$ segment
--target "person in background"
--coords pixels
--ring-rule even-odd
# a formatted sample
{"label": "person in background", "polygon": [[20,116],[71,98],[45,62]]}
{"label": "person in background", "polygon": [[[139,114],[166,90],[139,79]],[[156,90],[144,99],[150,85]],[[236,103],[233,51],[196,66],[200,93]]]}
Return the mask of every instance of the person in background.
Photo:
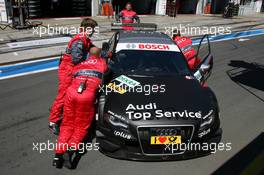
{"label": "person in background", "polygon": [[113,17],[114,14],[113,13],[113,8],[110,2],[108,1],[110,0],[105,0],[104,2],[103,0],[102,9],[102,16],[108,16],[109,19],[111,15]]}
{"label": "person in background", "polygon": [[66,51],[62,56],[59,67],[58,72],[58,77],[59,81],[58,88],[58,92],[52,107],[51,108],[49,119],[49,127],[50,129],[54,134],[58,134],[59,130],[59,123],[61,119],[63,110],[64,101],[64,97],[66,93],[66,91],[70,84],[72,80],[72,76],[71,73],[74,67],[75,66],[83,61],[85,61],[89,52],[90,48],[94,46],[89,38],[91,37],[94,31],[94,28],[98,25],[96,21],[92,19],[88,18],[86,18],[82,20],[80,27],[80,33],[73,37],[68,44]]}
{"label": "person in background", "polygon": [[120,21],[121,18],[121,23],[133,23],[135,22],[140,23],[140,21],[139,17],[138,17],[136,12],[132,10],[132,4],[129,2],[128,2],[125,7],[126,7],[125,9],[120,12],[117,16],[117,21]]}
{"label": "person in background", "polygon": [[95,107],[95,103],[100,84],[101,85],[104,74],[107,72],[108,68],[106,63],[104,59],[100,57],[101,53],[101,49],[94,47],[90,49],[90,57],[86,60],[74,67],[73,72],[74,77],[71,84],[66,93],[64,106],[63,117],[62,122],[60,126],[60,131],[58,139],[58,146],[55,150],[55,156],[53,161],[53,165],[57,168],[62,168],[63,164],[67,166],[65,167],[71,168],[72,162],[72,156],[74,152],[78,151],[79,145],[83,140],[87,134],[87,130],[88,130],[94,118],[96,111]]}

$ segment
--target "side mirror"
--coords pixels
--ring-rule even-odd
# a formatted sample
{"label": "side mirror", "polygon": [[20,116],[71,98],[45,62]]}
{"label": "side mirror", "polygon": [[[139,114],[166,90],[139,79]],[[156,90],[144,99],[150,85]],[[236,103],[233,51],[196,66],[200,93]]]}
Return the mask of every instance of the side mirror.
{"label": "side mirror", "polygon": [[197,70],[194,74],[195,77],[199,82],[204,83],[210,76],[212,71],[213,65],[213,56],[211,55],[209,55],[199,66]]}

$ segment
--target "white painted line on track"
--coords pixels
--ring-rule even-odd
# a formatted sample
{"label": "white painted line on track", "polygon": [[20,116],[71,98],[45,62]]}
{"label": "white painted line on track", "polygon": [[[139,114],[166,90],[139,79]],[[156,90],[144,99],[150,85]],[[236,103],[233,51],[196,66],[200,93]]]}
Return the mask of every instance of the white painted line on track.
{"label": "white painted line on track", "polygon": [[71,37],[57,37],[59,38],[54,38],[44,39],[34,40],[18,42],[7,43],[6,45],[10,48],[20,48],[36,46],[40,46],[53,44],[66,43],[70,41]]}
{"label": "white painted line on track", "polygon": [[28,61],[20,63],[7,64],[7,65],[0,66],[0,69],[2,67],[13,66],[17,66],[27,64],[41,62],[45,61],[58,59],[60,57],[50,57],[52,58],[48,58],[36,60]]}
{"label": "white painted line on track", "polygon": [[49,68],[40,70],[34,71],[23,73],[13,75],[2,77],[0,77],[0,80],[8,79],[12,78],[19,77],[32,74],[37,74],[38,73],[50,71],[58,69],[58,67],[52,67],[54,68]]}
{"label": "white painted line on track", "polygon": [[240,42],[242,42],[250,40],[249,38],[241,38],[237,40]]}

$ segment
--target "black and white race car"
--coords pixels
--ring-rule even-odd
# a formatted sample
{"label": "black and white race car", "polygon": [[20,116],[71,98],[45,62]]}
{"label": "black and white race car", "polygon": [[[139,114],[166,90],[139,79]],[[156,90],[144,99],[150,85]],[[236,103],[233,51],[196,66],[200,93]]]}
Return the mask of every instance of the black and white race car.
{"label": "black and white race car", "polygon": [[101,152],[106,155],[111,157],[123,159],[152,161],[161,160],[172,160],[192,158],[209,154],[211,150],[206,150],[195,148],[190,149],[187,145],[196,144],[204,144],[219,143],[221,139],[222,133],[220,126],[218,102],[215,95],[209,87],[204,85],[205,81],[210,75],[213,63],[209,41],[207,35],[202,39],[199,47],[198,54],[203,59],[201,63],[194,72],[188,68],[187,62],[177,45],[173,42],[169,36],[163,33],[152,31],[120,31],[115,33],[111,39],[107,42],[103,43],[103,51],[109,53],[108,61],[112,74],[99,100],[99,111],[96,134],[97,142],[99,142]]}

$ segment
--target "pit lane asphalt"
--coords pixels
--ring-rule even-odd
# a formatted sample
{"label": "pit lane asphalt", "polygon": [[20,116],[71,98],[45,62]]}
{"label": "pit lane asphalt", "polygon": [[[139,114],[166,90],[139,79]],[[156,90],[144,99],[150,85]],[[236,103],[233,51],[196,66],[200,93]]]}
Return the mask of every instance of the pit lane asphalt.
{"label": "pit lane asphalt", "polygon": [[[45,175],[50,174],[81,174],[100,175],[107,174],[111,175],[132,174],[156,175],[161,174],[171,175],[180,174],[193,174],[200,175],[210,174],[249,143],[263,131],[264,127],[264,102],[260,99],[264,99],[263,76],[264,69],[260,77],[261,70],[248,74],[243,74],[239,77],[244,84],[250,84],[251,87],[245,86],[249,91],[246,90],[230,79],[226,72],[234,68],[228,65],[231,60],[244,61],[250,63],[255,62],[264,66],[264,36],[263,36],[253,37],[246,41],[240,42],[236,40],[225,41],[217,43],[212,43],[212,48],[214,55],[214,67],[212,76],[210,77],[209,84],[216,94],[218,99],[221,110],[221,125],[223,129],[223,143],[232,142],[232,151],[220,151],[215,154],[195,159],[181,161],[163,162],[139,162],[118,160],[107,157],[96,151],[90,151],[82,158],[76,170],[71,171],[66,169],[58,170],[51,166],[53,155],[53,151],[44,151],[41,155],[38,151],[33,151],[33,143],[42,142],[53,141],[57,138],[52,136],[47,128],[47,118],[49,114],[48,110],[55,96],[57,81],[56,71],[42,73],[0,81],[0,170],[1,174],[11,174],[9,175],[26,174],[28,175],[35,174]],[[236,65],[241,66],[245,65],[240,62]],[[243,69],[237,69],[236,72]]]}

